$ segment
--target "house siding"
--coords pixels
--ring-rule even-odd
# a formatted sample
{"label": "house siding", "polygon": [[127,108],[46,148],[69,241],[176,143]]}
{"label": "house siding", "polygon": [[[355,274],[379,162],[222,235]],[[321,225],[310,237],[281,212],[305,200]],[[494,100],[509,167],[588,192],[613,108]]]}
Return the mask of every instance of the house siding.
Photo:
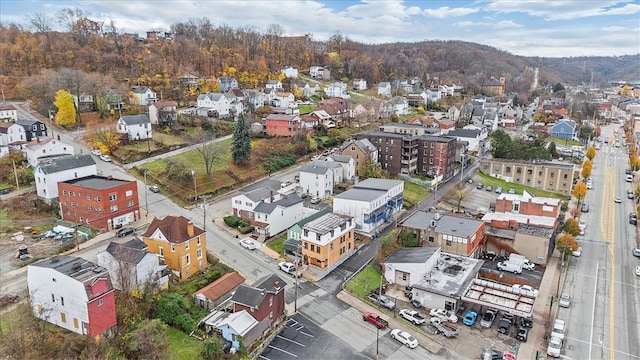
{"label": "house siding", "polygon": [[[201,242],[199,246],[197,244],[197,236],[188,240],[178,244],[151,238],[143,237],[143,241],[148,247],[148,251],[156,254],[160,254],[160,248],[162,248],[164,261],[168,268],[179,273],[180,277],[183,281],[207,267],[206,250],[206,238],[205,234],[200,234]],[[201,258],[197,258],[197,250],[200,249],[202,254]],[[189,255],[190,264],[187,264],[187,255]],[[186,249],[186,243],[189,243],[189,250]],[[174,251],[171,250],[173,243]]]}

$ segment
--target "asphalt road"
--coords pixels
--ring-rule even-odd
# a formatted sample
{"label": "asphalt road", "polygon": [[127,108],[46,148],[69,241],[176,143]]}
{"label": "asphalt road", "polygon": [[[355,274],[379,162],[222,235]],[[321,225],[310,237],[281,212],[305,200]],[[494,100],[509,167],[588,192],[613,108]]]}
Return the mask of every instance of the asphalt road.
{"label": "asphalt road", "polygon": [[[564,350],[566,358],[575,359],[639,359],[640,350],[638,341],[640,332],[637,319],[640,318],[640,302],[638,298],[638,279],[632,271],[638,262],[631,254],[631,250],[635,245],[637,237],[636,227],[629,224],[627,218],[629,212],[633,211],[635,204],[625,196],[627,191],[632,185],[625,181],[625,168],[629,166],[625,148],[604,145],[594,160],[593,174],[594,188],[587,193],[585,201],[590,204],[590,211],[582,216],[588,223],[584,237],[577,237],[583,249],[582,257],[569,259],[568,264],[569,268],[563,290],[572,297],[572,306],[566,309],[560,309],[557,317],[568,322],[568,331]],[[602,137],[610,135],[616,126],[603,127]],[[622,203],[618,204],[613,201],[615,196],[622,196]]]}

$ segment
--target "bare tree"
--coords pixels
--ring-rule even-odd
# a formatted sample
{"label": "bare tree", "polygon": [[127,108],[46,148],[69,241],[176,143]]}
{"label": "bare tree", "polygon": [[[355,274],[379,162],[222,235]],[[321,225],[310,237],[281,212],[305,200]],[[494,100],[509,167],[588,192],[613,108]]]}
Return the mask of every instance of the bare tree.
{"label": "bare tree", "polygon": [[464,190],[464,185],[460,186],[458,186],[454,191],[454,198],[456,199],[457,205],[457,212],[460,212],[461,203],[465,200],[467,199],[467,194]]}
{"label": "bare tree", "polygon": [[49,16],[43,13],[35,13],[35,14],[27,16],[28,24],[31,29],[35,32],[42,33],[47,32],[52,30],[53,19]]}
{"label": "bare tree", "polygon": [[201,157],[204,163],[207,176],[211,176],[213,165],[220,155],[219,149],[213,141],[212,143],[213,138],[207,133],[204,132],[199,135],[191,137],[191,141],[193,144],[197,144],[195,148]]}

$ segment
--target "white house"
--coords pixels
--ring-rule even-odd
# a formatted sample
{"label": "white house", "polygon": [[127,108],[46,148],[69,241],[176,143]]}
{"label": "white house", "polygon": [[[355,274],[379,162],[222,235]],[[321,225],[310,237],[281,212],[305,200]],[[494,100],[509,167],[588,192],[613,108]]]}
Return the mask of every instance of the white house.
{"label": "white house", "polygon": [[265,200],[269,202],[277,201],[281,199],[282,195],[274,188],[280,184],[274,181],[273,185],[266,185],[248,192],[237,195],[231,198],[232,215],[245,219],[254,219],[254,210],[257,205]]}
{"label": "white house", "polygon": [[283,69],[281,69],[281,73],[283,73],[286,77],[287,78],[297,78],[298,76],[298,69],[294,68],[290,66],[288,66]]}
{"label": "white house", "polygon": [[287,229],[303,218],[303,199],[297,195],[293,194],[283,196],[278,200],[272,202],[264,201],[259,202],[253,210],[254,216],[252,224],[259,239],[269,238]]}
{"label": "white house", "polygon": [[265,89],[272,89],[276,91],[281,91],[283,90],[283,86],[281,82],[278,80],[268,80],[265,85]]}
{"label": "white house", "polygon": [[351,97],[350,96],[347,92],[347,84],[346,84],[342,82],[335,82],[325,86],[324,90],[325,94],[329,97],[338,97],[346,99]]}
{"label": "white house", "polygon": [[310,69],[309,73],[311,77],[316,78],[321,78],[323,77],[324,67],[320,66],[311,66]]}
{"label": "white house", "polygon": [[468,147],[467,147],[469,151],[481,151],[480,146],[481,142],[484,143],[484,140],[488,138],[486,127],[481,128],[483,129],[464,129],[450,130],[447,134],[448,137],[454,137],[457,141],[462,142],[466,141],[468,143]]}
{"label": "white house", "polygon": [[333,194],[334,185],[342,182],[342,166],[336,162],[320,160],[316,160],[307,165],[302,165],[299,172],[300,178],[300,184],[301,192],[312,196],[316,196],[325,199]]}
{"label": "white house", "polygon": [[136,105],[147,106],[157,101],[156,92],[146,86],[132,86],[132,94],[133,94],[130,98],[130,103]]}
{"label": "white house", "polygon": [[225,92],[229,90],[230,89],[238,88],[238,84],[237,79],[226,76],[221,76],[217,78],[218,85],[219,83],[219,88],[220,92]]}
{"label": "white house", "polygon": [[401,115],[408,115],[410,112],[409,108],[409,104],[407,100],[407,98],[400,96],[396,96],[389,100],[389,104],[390,110],[392,114]]}
{"label": "white house", "polygon": [[234,119],[237,119],[237,116],[242,115],[244,112],[244,104],[241,99],[236,96],[233,92],[225,92],[224,95],[227,99],[229,102],[229,111],[230,115],[234,117]]}
{"label": "white house", "polygon": [[441,99],[442,97],[441,92],[439,88],[428,88],[430,89],[426,89],[425,93],[426,93],[428,102],[435,102]]}
{"label": "white house", "polygon": [[120,117],[117,122],[116,127],[116,132],[122,134],[126,134],[129,141],[152,139],[152,128],[150,119],[148,114],[140,114],[138,115],[128,115]]}
{"label": "white house", "polygon": [[123,290],[128,292],[141,289],[147,285],[152,285],[159,289],[168,289],[168,272],[166,272],[167,265],[160,265],[158,255],[147,251],[148,246],[139,239],[135,238],[124,243],[110,242],[105,250],[97,254],[97,260],[99,265],[107,269],[110,275],[113,287],[119,290]]}
{"label": "white house", "polygon": [[404,182],[400,180],[394,180],[370,178],[362,182],[354,185],[352,189],[346,191],[333,197],[333,212],[348,215],[353,217],[357,227],[355,228],[367,233],[372,233],[378,227],[385,222],[393,221],[395,214],[401,210],[403,205],[403,196]]}
{"label": "white house", "polygon": [[282,92],[276,91],[274,96],[271,102],[273,106],[280,108],[287,108],[292,105],[295,105],[295,98],[293,94],[289,92]]}
{"label": "white house", "polygon": [[378,84],[377,93],[379,95],[390,96],[391,94],[391,84],[388,82],[381,82]]}
{"label": "white house", "polygon": [[24,127],[14,122],[0,122],[0,145],[6,146],[15,142],[22,141],[26,141],[26,133]]}
{"label": "white house", "polygon": [[0,122],[16,122],[18,119],[17,108],[16,110],[15,106],[9,103],[1,103],[0,106]]}
{"label": "white house", "polygon": [[231,105],[228,98],[224,94],[220,93],[208,93],[199,95],[197,99],[197,107],[196,111],[197,115],[202,116],[217,118],[219,119],[228,117],[230,113]]}
{"label": "white house", "polygon": [[49,158],[67,155],[74,155],[74,150],[73,146],[62,142],[62,141],[46,137],[37,137],[28,143],[21,145],[22,151],[30,165],[35,168],[40,160],[44,158]]}
{"label": "white house", "polygon": [[265,102],[264,95],[265,94],[258,90],[245,90],[244,92],[246,99],[247,102],[250,108],[255,111],[259,108],[264,106]]}
{"label": "white house", "polygon": [[348,155],[331,154],[325,158],[325,161],[333,161],[341,165],[342,169],[342,178],[346,181],[352,180],[355,175],[355,161],[353,157]]}
{"label": "white house", "polygon": [[112,286],[109,274],[107,270],[95,264],[78,257],[58,255],[29,265],[27,269],[27,281],[30,302],[34,316],[70,331],[80,334],[98,338],[102,335],[111,335],[117,323],[115,301],[115,291]]}
{"label": "white house", "polygon": [[365,79],[354,79],[353,82],[353,89],[357,91],[360,90],[366,90],[367,88],[367,83]]}
{"label": "white house", "polygon": [[95,175],[97,175],[97,167],[95,162],[90,154],[83,154],[81,155],[75,155],[59,157],[51,159],[47,159],[39,161],[34,170],[34,175],[38,197],[49,203],[54,199],[58,197],[58,182],[60,182]]}

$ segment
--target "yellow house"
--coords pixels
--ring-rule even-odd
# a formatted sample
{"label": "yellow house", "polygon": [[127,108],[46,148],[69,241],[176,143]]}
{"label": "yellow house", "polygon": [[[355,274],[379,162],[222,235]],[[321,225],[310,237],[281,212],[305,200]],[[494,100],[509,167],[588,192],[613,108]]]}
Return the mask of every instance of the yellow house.
{"label": "yellow house", "polygon": [[355,253],[355,237],[354,235],[355,223],[352,217],[345,215],[334,213],[328,213],[304,225],[302,229],[301,240],[301,250],[302,260],[304,264],[308,265],[308,269],[321,277],[325,276]]}
{"label": "yellow house", "polygon": [[148,251],[159,255],[164,261],[168,268],[178,275],[182,280],[186,279],[207,267],[206,250],[206,235],[203,230],[197,227],[188,219],[182,216],[168,216],[162,219],[154,219],[145,233],[141,235],[143,241],[148,247]]}

